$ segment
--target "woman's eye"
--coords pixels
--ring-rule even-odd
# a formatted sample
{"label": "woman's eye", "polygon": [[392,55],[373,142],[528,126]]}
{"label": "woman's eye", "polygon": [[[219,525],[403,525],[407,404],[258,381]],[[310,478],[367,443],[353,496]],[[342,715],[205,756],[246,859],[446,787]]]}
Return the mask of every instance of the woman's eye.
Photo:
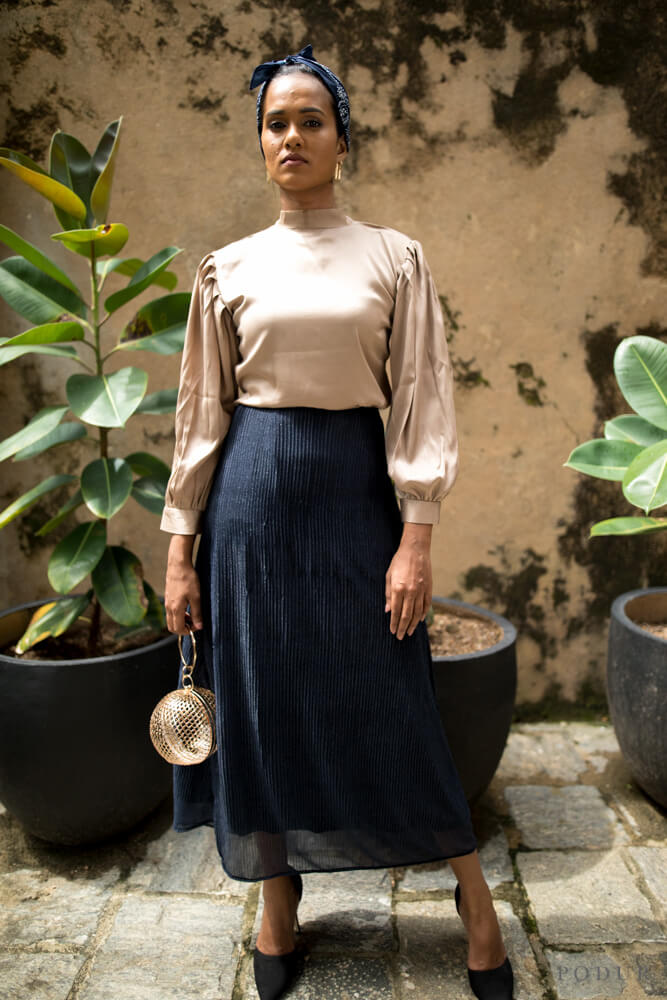
{"label": "woman's eye", "polygon": [[320,121],[316,119],[311,119],[313,120],[308,120],[304,123],[309,127],[318,127],[322,124],[321,123]]}
{"label": "woman's eye", "polygon": [[283,123],[279,121],[273,121],[268,124],[268,129],[276,131],[283,127]]}

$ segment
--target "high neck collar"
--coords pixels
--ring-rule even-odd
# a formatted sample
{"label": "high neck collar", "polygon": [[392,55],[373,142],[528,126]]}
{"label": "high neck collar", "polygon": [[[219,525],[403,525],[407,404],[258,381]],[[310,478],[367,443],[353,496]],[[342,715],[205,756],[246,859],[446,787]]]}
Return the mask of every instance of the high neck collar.
{"label": "high neck collar", "polygon": [[333,228],[347,225],[347,217],[339,208],[325,208],[323,209],[293,210],[281,210],[277,223],[295,229],[310,229]]}

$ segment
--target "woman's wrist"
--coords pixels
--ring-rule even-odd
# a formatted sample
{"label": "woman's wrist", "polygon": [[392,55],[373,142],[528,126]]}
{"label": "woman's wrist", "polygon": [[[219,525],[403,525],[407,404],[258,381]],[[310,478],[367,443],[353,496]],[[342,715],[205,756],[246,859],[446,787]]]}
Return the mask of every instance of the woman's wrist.
{"label": "woman's wrist", "polygon": [[403,530],[401,542],[409,545],[413,547],[421,547],[430,548],[432,533],[432,524],[425,524],[407,521],[403,523]]}
{"label": "woman's wrist", "polygon": [[176,563],[191,563],[196,535],[178,535],[174,534],[171,539],[168,552],[168,561],[173,564]]}

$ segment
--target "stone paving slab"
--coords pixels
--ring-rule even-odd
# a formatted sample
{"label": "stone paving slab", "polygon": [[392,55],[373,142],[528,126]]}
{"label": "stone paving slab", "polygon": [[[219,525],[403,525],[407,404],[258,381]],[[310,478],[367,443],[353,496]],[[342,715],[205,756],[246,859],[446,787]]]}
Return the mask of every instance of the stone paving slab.
{"label": "stone paving slab", "polygon": [[578,751],[589,766],[599,773],[603,772],[607,766],[612,755],[618,754],[620,750],[613,727],[608,725],[604,726],[576,723],[570,723],[567,728],[569,735]]}
{"label": "stone paving slab", "polygon": [[[450,866],[445,862],[439,862],[433,865],[422,865],[399,870],[404,873],[399,884],[400,892],[422,893],[439,890],[453,893],[456,885],[456,878]],[[506,837],[501,829],[481,847],[479,854],[481,865],[489,887],[493,889],[504,882],[513,882],[514,874]]]}
{"label": "stone paving slab", "polygon": [[42,951],[80,951],[88,945],[96,928],[100,912],[111,893],[105,878],[99,881],[73,880],[32,871],[20,870],[0,876],[0,949],[29,948]]}
{"label": "stone paving slab", "polygon": [[591,1000],[603,997],[620,997],[626,994],[628,982],[620,964],[604,951],[590,951],[577,952],[555,951],[547,953],[556,989],[558,1000]]}
{"label": "stone paving slab", "polygon": [[639,867],[649,889],[657,904],[662,910],[664,914],[667,910],[667,847],[650,847],[632,846],[627,851]]}
{"label": "stone paving slab", "polygon": [[[322,951],[377,952],[390,951],[393,946],[393,937],[391,907],[392,881],[388,870],[371,870],[303,875],[304,893],[299,909],[299,920],[312,954]],[[260,926],[263,906],[260,901],[255,922],[253,943]]]}
{"label": "stone paving slab", "polygon": [[605,803],[597,788],[585,785],[558,787],[538,785],[521,785],[505,788],[505,797],[509,805],[511,815],[520,833],[521,841],[524,846],[537,849],[550,848],[568,848],[599,849],[627,842],[627,836],[615,813]]}
{"label": "stone paving slab", "polygon": [[541,725],[539,729],[519,727],[511,731],[495,778],[498,782],[511,784],[546,780],[555,783],[573,783],[587,769],[587,765],[575,748],[574,743],[560,726],[545,731]]}
{"label": "stone paving slab", "polygon": [[128,881],[129,888],[160,892],[223,894],[245,898],[249,885],[232,879],[224,873],[217,849],[213,828],[202,827],[188,832],[176,832],[171,828],[149,845],[144,858],[133,870]]}
{"label": "stone paving slab", "polygon": [[[302,975],[287,996],[291,1000],[396,1000],[392,987],[390,969],[386,960],[369,957],[359,958],[345,954],[335,955],[320,955],[311,955],[306,961]],[[246,994],[247,1000],[259,1000],[253,981]],[[251,970],[248,978],[252,980]]]}
{"label": "stone paving slab", "polygon": [[661,940],[663,935],[646,898],[641,892],[618,850],[602,852],[584,851],[518,853],[516,861],[537,921],[539,933],[548,944],[557,945],[595,944]]}
{"label": "stone paving slab", "polygon": [[108,936],[93,959],[90,975],[79,994],[78,1000],[172,1000],[218,1000],[222,997],[231,997],[236,972],[242,928],[243,907],[203,898],[171,895],[155,898],[131,895],[123,899]]}
{"label": "stone paving slab", "polygon": [[[473,996],[467,978],[467,948],[465,931],[452,901],[399,902],[396,907],[401,953],[400,971],[403,996],[429,1000],[457,1000]],[[511,956],[515,977],[515,1000],[542,1000],[543,990],[540,975],[530,943],[510,904],[503,901],[496,901],[496,909],[507,950]]]}
{"label": "stone paving slab", "polygon": [[82,955],[41,953],[31,954],[24,953],[0,956],[0,1000],[67,1000],[74,979],[83,963]]}

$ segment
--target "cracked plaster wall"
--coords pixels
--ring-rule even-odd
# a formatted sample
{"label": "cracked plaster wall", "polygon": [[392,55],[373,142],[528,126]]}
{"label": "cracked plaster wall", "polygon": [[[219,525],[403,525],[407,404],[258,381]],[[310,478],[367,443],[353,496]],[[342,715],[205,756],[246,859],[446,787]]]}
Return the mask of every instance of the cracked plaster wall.
{"label": "cracked plaster wall", "polygon": [[[185,289],[198,262],[207,251],[273,222],[278,202],[266,185],[254,127],[254,100],[245,89],[253,65],[312,42],[317,56],[340,71],[352,96],[353,145],[338,198],[350,215],[403,229],[423,242],[441,295],[455,368],[462,461],[459,483],[445,503],[434,541],[435,592],[486,604],[509,615],[519,627],[520,702],[556,693],[571,700],[602,689],[606,617],[612,596],[633,586],[666,582],[667,547],[655,537],[588,542],[591,521],[623,511],[618,485],[584,480],[561,467],[573,445],[593,436],[620,407],[611,375],[611,357],[619,338],[641,332],[664,339],[666,247],[665,14],[660,1],[595,3],[590,0],[470,0],[402,3],[377,0],[213,3],[207,0],[4,0],[1,142],[43,161],[52,132],[59,126],[93,146],[107,121],[125,115],[111,216],[130,225],[129,254],[145,256],[170,243],[186,248],[175,264]],[[7,433],[22,426],[37,407],[59,400],[63,363],[33,357],[3,370],[0,406]],[[28,531],[42,509],[3,533],[0,581],[4,605],[43,595],[47,550],[35,546]],[[49,209],[10,176],[2,178],[2,221],[57,256],[47,236],[58,228]],[[144,555],[147,577],[161,590],[167,540],[149,514],[135,506],[131,519],[109,525],[113,542],[125,541]],[[68,471],[63,451],[34,468],[3,466],[2,501],[51,471]],[[171,418],[145,418],[124,451],[155,446],[167,461],[172,447]],[[178,360],[149,356],[152,390],[176,383]],[[20,332],[21,321],[4,309],[2,334]]]}

